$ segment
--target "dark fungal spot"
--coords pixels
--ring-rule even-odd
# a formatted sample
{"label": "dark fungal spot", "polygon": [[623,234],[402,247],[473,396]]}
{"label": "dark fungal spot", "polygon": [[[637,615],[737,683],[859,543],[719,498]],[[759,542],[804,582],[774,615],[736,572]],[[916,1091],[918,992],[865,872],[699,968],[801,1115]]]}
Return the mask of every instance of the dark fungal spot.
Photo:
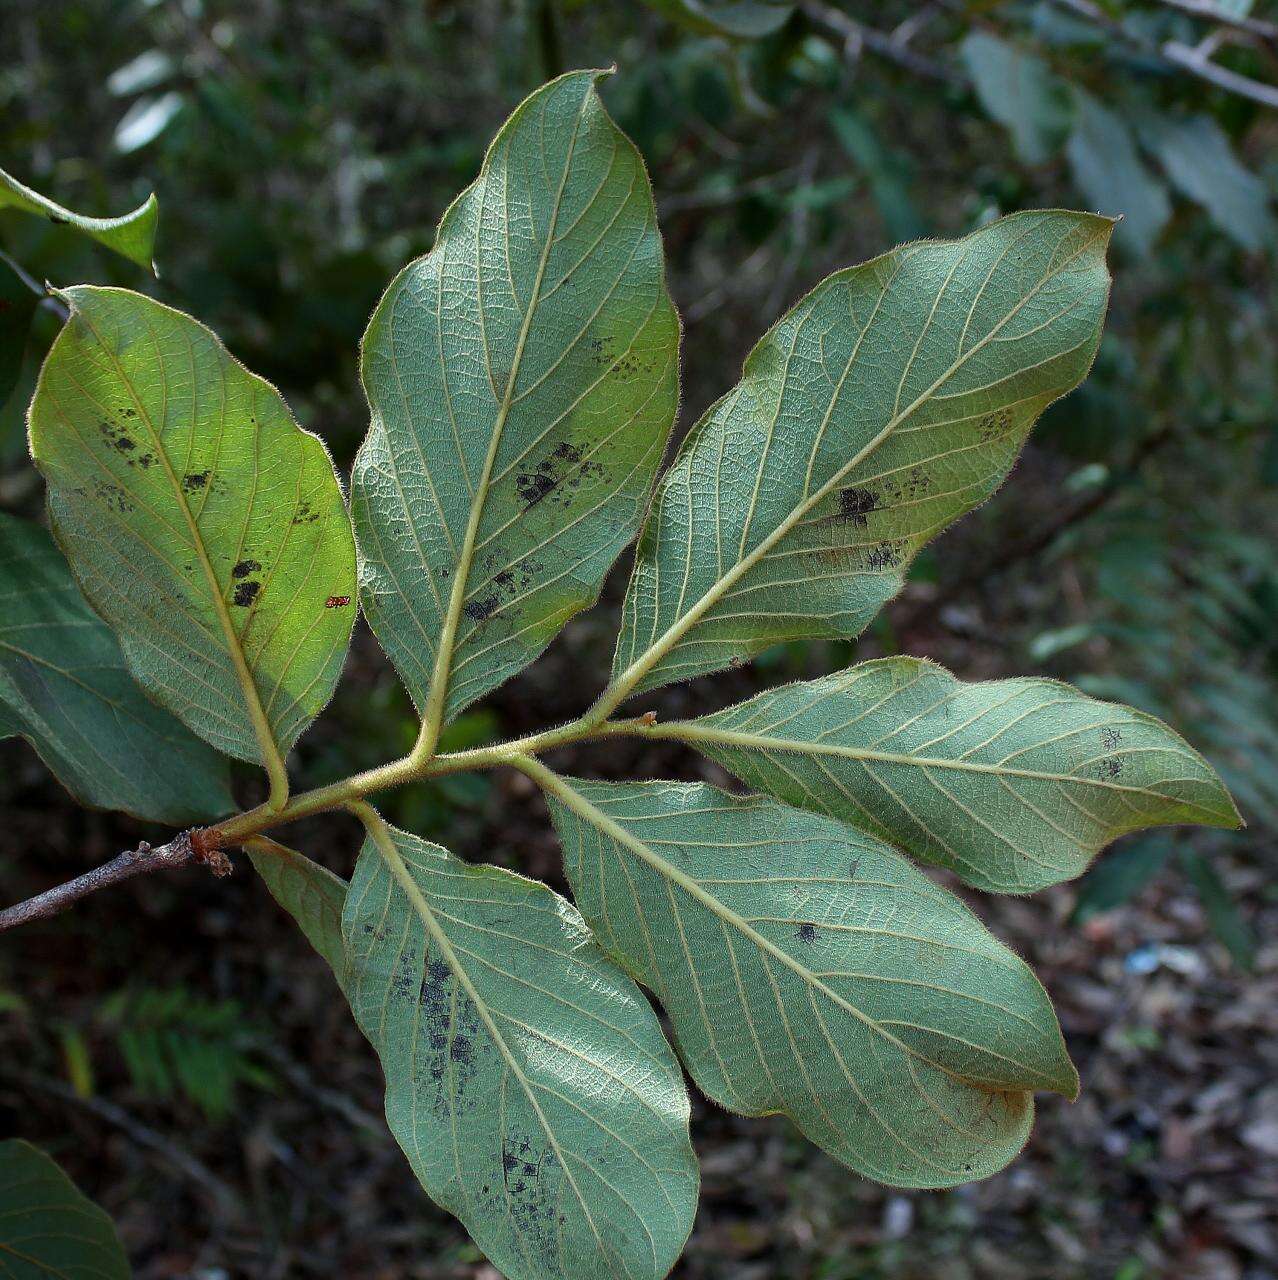
{"label": "dark fungal spot", "polygon": [[120,415],[125,418],[133,418],[137,417],[137,412],[132,406],[124,406],[119,409]]}
{"label": "dark fungal spot", "polygon": [[256,581],[244,581],[237,584],[232,598],[235,605],[241,607],[247,607],[253,604],[261,589],[261,583]]}
{"label": "dark fungal spot", "polygon": [[1101,779],[1113,779],[1122,772],[1123,762],[1117,758],[1105,758],[1099,762],[1098,773]]}
{"label": "dark fungal spot", "polygon": [[528,507],[535,506],[554,490],[558,482],[549,473],[539,470],[535,472],[522,474],[516,476],[516,486],[520,497]]}
{"label": "dark fungal spot", "polygon": [[897,567],[900,562],[900,555],[898,550],[893,544],[886,543],[870,548],[866,554],[866,566],[873,571],[880,571]]}
{"label": "dark fungal spot", "polygon": [[237,563],[232,570],[232,576],[236,579],[242,579],[247,577],[254,572],[259,572],[262,567],[260,563],[251,559],[244,559]]}
{"label": "dark fungal spot", "polygon": [[319,518],[319,513],[314,510],[309,501],[302,501],[291,520],[293,526],[315,523]]}
{"label": "dark fungal spot", "polygon": [[495,595],[481,600],[472,600],[465,605],[463,611],[466,617],[475,622],[482,622],[489,618],[496,610],[498,606],[498,600]]}
{"label": "dark fungal spot", "polygon": [[602,475],[602,468],[596,463],[582,462],[583,452],[579,446],[567,440],[561,440],[536,468],[516,475],[515,484],[518,495],[529,509],[564,487],[576,488],[585,477]]}
{"label": "dark fungal spot", "polygon": [[1102,746],[1106,751],[1113,751],[1122,741],[1122,731],[1113,726],[1106,726],[1101,729],[1100,735]]}
{"label": "dark fungal spot", "polygon": [[985,415],[978,423],[978,434],[981,442],[989,442],[1005,434],[1011,427],[1013,418],[1012,411],[1006,407],[993,413]]}
{"label": "dark fungal spot", "polygon": [[338,596],[334,595],[328,597],[325,602],[325,608],[329,609],[345,607],[351,603],[351,597],[346,595]]}
{"label": "dark fungal spot", "polygon": [[866,527],[868,514],[878,509],[877,505],[877,496],[873,490],[860,487],[849,487],[839,490],[839,506],[838,519],[840,523],[849,524],[862,528]]}
{"label": "dark fungal spot", "polygon": [[811,943],[815,941],[817,937],[817,929],[815,924],[811,922],[801,922],[798,928],[796,935],[800,941],[807,943]]}
{"label": "dark fungal spot", "polygon": [[182,486],[185,492],[192,493],[202,490],[207,486],[212,472],[207,469],[203,471],[186,473],[182,479]]}

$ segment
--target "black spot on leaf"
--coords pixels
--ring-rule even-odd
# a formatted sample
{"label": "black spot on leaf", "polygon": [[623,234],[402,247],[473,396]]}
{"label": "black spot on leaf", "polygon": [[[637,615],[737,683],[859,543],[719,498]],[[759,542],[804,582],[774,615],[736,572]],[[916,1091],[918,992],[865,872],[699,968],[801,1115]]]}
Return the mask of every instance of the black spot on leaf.
{"label": "black spot on leaf", "polygon": [[840,523],[853,525],[860,528],[866,527],[868,513],[877,510],[877,494],[872,490],[860,487],[848,487],[839,491],[839,506],[838,519]]}
{"label": "black spot on leaf", "polygon": [[208,484],[212,472],[208,469],[198,472],[191,472],[184,475],[182,479],[183,490],[187,493],[194,493],[204,489]]}
{"label": "black spot on leaf", "polygon": [[260,563],[251,559],[244,559],[237,563],[232,570],[232,576],[236,579],[243,579],[247,577],[251,574],[260,571],[262,567]]}
{"label": "black spot on leaf", "polygon": [[241,581],[236,586],[232,598],[235,605],[241,607],[247,607],[253,604],[261,589],[261,583],[257,581]]}

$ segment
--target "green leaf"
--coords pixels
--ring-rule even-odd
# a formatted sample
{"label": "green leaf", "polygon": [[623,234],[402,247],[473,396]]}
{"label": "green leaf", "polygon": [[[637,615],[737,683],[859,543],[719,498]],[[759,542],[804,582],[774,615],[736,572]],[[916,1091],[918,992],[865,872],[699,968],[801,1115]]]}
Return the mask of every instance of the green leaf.
{"label": "green leaf", "polygon": [[544,886],[495,867],[466,865],[441,848],[386,826],[371,814],[370,831],[348,893],[343,923],[349,968],[347,991],[356,1017],[379,1054],[387,1081],[386,1110],[390,1126],[430,1197],[458,1216],[493,1263],[511,1280],[665,1276],[691,1230],[699,1177],[687,1130],[689,1107],[679,1067],[639,989],[602,955],[574,907]]}
{"label": "green leaf", "polygon": [[746,361],[742,382],[702,417],[661,482],[638,549],[614,665],[614,679],[622,691],[646,689],[738,663],[774,643],[807,637],[855,637],[901,587],[910,559],[933,534],[988,497],[1008,473],[1038,413],[1084,378],[1096,349],[1109,286],[1103,253],[1113,224],[1090,214],[1050,211],[1012,215],[953,242],[920,241],[829,277],[768,332]]}
{"label": "green leaf", "polygon": [[1199,853],[1189,850],[1181,850],[1180,859],[1183,869],[1198,893],[1212,931],[1239,967],[1247,971],[1254,968],[1257,946],[1255,937],[1239,912],[1237,904],[1213,865]]}
{"label": "green leaf", "polygon": [[1078,891],[1070,918],[1070,924],[1082,924],[1098,915],[1128,904],[1162,869],[1173,848],[1172,842],[1164,836],[1154,836],[1131,842],[1095,863],[1079,882]]}
{"label": "green leaf", "polygon": [[1025,893],[1080,875],[1100,848],[1127,832],[1155,825],[1186,822],[1234,828],[1241,820],[1213,768],[1166,725],[1143,712],[1093,699],[1058,681],[1024,678],[965,684],[931,661],[895,656],[864,663],[826,678],[784,686],[686,725],[664,726],[664,733],[691,742],[748,784],[793,804],[862,826],[917,857],[950,868],[970,884],[991,891]]}
{"label": "green leaf", "polygon": [[721,1105],[747,1115],[785,1112],[808,1138],[858,1172],[890,1185],[943,1188],[986,1176],[1007,1164],[1020,1151],[1031,1125],[1034,1088],[1076,1095],[1078,1082],[1047,995],[1030,970],[983,928],[967,909],[880,841],[838,822],[755,797],[740,799],[702,784],[586,782],[556,777],[537,764],[530,771],[546,787],[576,900],[605,947],[657,995],[673,1023],[681,1055],[700,1088]]}
{"label": "green leaf", "polygon": [[1074,88],[1076,120],[1066,148],[1076,184],[1091,205],[1122,217],[1117,243],[1140,255],[1147,255],[1170,216],[1171,208],[1166,189],[1141,160],[1131,131],[1125,121],[1088,94]]}
{"label": "green leaf", "polygon": [[1019,158],[1029,164],[1042,164],[1053,154],[1066,132],[1067,114],[1062,88],[1043,61],[1008,42],[982,31],[973,31],[962,41],[960,52],[972,78],[977,96],[986,113],[1010,132]]}
{"label": "green leaf", "polygon": [[703,34],[725,36],[740,39],[754,39],[773,34],[786,23],[794,9],[794,4],[764,0],[647,0],[648,5],[684,27]]}
{"label": "green leaf", "polygon": [[4,405],[12,394],[20,378],[27,337],[39,298],[18,273],[8,258],[0,252],[0,406]]}
{"label": "green leaf", "polygon": [[662,255],[650,188],[639,153],[610,120],[593,87],[603,72],[573,72],[536,91],[510,117],[488,151],[479,177],[444,214],[434,249],[395,278],[371,320],[363,345],[363,377],[373,421],[354,466],[352,508],[361,549],[361,592],[371,625],[432,730],[535,659],[570,616],[596,601],[607,570],[638,527],[677,406],[678,321],[664,284]]}
{"label": "green leaf", "polygon": [[63,558],[44,528],[0,513],[0,593],[6,604],[0,619],[0,737],[20,733],[81,804],[126,811],[144,819],[183,825],[220,816],[233,809],[227,764],[169,714],[148,700],[131,676],[114,635],[85,602]]}
{"label": "green leaf", "polygon": [[29,420],[32,453],[47,482],[53,528],[88,599],[119,636],[132,671],[153,696],[220,751],[283,773],[278,760],[325,705],[340,674],[355,613],[355,569],[352,531],[333,466],[322,441],[299,428],[276,390],[235,361],[212,332],[188,316],[127,290],[78,286],[62,294],[73,310],[41,372]]}
{"label": "green leaf", "polygon": [[0,1142],[0,1272],[9,1280],[127,1280],[132,1273],[110,1217],[80,1192],[53,1160],[25,1141],[13,1139]]}
{"label": "green leaf", "polygon": [[1244,167],[1235,156],[1228,137],[1212,118],[1202,115],[1182,119],[1152,115],[1142,120],[1140,130],[1142,141],[1157,158],[1173,184],[1188,197],[1206,209],[1217,226],[1247,251],[1258,252],[1274,246],[1278,229],[1271,206],[1271,196],[1264,182]]}
{"label": "green leaf", "polygon": [[0,170],[0,207],[14,207],[45,218],[56,224],[68,224],[145,269],[154,271],[153,255],[158,213],[158,203],[153,193],[133,212],[114,218],[99,218],[78,214],[59,205],[19,182],[5,171]]}
{"label": "green leaf", "polygon": [[246,844],[245,849],[252,863],[276,901],[295,921],[310,944],[326,962],[340,985],[344,985],[346,968],[341,926],[342,912],[348,888],[347,882],[309,858],[266,837],[256,837]]}

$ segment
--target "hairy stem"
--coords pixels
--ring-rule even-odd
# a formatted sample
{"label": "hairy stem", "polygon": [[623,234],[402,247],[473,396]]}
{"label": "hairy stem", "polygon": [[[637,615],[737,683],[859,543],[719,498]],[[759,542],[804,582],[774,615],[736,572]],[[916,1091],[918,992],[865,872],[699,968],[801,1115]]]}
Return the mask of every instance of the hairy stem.
{"label": "hairy stem", "polygon": [[0,931],[57,914],[88,894],[143,874],[200,860],[210,866],[216,874],[226,874],[231,866],[220,850],[243,845],[266,830],[318,813],[345,808],[363,819],[370,810],[363,797],[417,780],[504,765],[522,767],[526,760],[544,751],[575,742],[642,732],[652,722],[646,717],[631,721],[594,721],[589,713],[576,721],[508,742],[420,759],[417,752],[346,779],[293,796],[279,809],[270,801],[209,827],[181,833],[166,845],[153,848],[144,842],[135,850],[126,851],[96,869],[0,912]]}

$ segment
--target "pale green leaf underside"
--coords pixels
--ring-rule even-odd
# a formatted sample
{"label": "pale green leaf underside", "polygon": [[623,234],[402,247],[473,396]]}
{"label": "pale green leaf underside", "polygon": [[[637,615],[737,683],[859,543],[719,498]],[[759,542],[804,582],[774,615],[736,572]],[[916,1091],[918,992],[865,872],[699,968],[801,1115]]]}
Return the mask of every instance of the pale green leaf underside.
{"label": "pale green leaf underside", "polygon": [[1080,875],[1101,848],[1126,832],[1174,822],[1233,827],[1240,822],[1232,801],[1212,767],[1162,722],[1142,712],[1093,699],[1057,681],[1025,678],[966,684],[929,661],[896,656],[865,663],[819,680],[788,685],[669,732],[681,734],[748,784],[790,803],[865,827],[915,856],[948,867],[980,889],[1023,894]]}
{"label": "pale green leaf underside", "polygon": [[265,837],[256,837],[244,846],[247,854],[275,900],[293,918],[312,947],[326,962],[340,985],[344,985],[346,968],[341,926],[342,913],[348,887],[347,882],[306,856]]}
{"label": "pale green leaf underside", "polygon": [[856,1171],[887,1184],[920,1187],[950,1186],[991,1174],[1017,1155],[1030,1129],[1034,1088],[1074,1094],[1078,1083],[1047,996],[1026,965],[988,934],[968,910],[881,842],[840,823],[756,797],[741,800],[704,785],[600,783],[563,779],[549,787],[552,815],[564,843],[567,871],[577,902],[605,946],[660,998],[673,1023],[682,1056],[698,1085],[715,1101],[742,1114],[786,1113],[807,1137]]}
{"label": "pale green leaf underside", "polygon": [[362,599],[372,627],[421,708],[435,677],[446,682],[445,719],[534,660],[570,616],[596,601],[608,567],[637,530],[677,406],[678,322],[664,284],[661,247],[648,180],[639,154],[608,117],[593,87],[600,72],[575,72],[540,88],[515,111],[488,151],[479,179],[447,210],[432,253],[406,267],[384,296],[364,337],[362,371],[373,420],[353,470],[352,509],[360,545]]}
{"label": "pale green leaf underside", "polygon": [[633,983],[602,955],[574,907],[544,886],[493,867],[471,866],[405,832],[389,833],[417,892],[407,894],[370,840],[360,857],[347,899],[343,923],[349,967],[346,990],[359,1023],[378,1051],[387,1081],[386,1110],[390,1126],[430,1196],[459,1217],[483,1251],[510,1280],[664,1276],[680,1253],[694,1216],[699,1176],[688,1135],[688,1102],[679,1068],[650,1007]]}
{"label": "pale green leaf underside", "polygon": [[227,763],[164,710],[148,700],[129,673],[115,636],[84,600],[62,555],[42,527],[0,514],[0,724],[0,735],[21,734],[78,801],[89,806],[125,810],[143,819],[182,825],[221,816],[233,808]]}
{"label": "pale green leaf underside", "polygon": [[1103,254],[1113,225],[1106,219],[1072,212],[1042,211],[1008,216],[954,242],[919,241],[827,278],[776,325],[750,354],[740,384],[707,412],[658,486],[654,507],[643,529],[613,672],[638,690],[720,669],[785,639],[857,635],[900,588],[910,559],[933,534],[988,497],[1006,475],[1040,411],[1084,378],[1096,348],[1109,285]]}
{"label": "pale green leaf underside", "polygon": [[25,1141],[14,1139],[0,1142],[0,1275],[10,1280],[127,1280],[132,1273],[109,1215],[83,1195],[52,1159]]}
{"label": "pale green leaf underside", "polygon": [[53,528],[89,601],[115,630],[134,674],[154,697],[219,750],[240,759],[264,762],[270,742],[283,753],[325,705],[340,673],[355,613],[355,563],[352,531],[332,463],[321,441],[298,427],[277,391],[234,360],[211,331],[189,317],[130,291],[79,286],[64,293],[73,314],[46,359],[30,414],[32,453],[47,482]]}
{"label": "pale green leaf underside", "polygon": [[140,207],[120,217],[100,218],[78,214],[57,204],[0,170],[0,207],[14,207],[45,218],[56,224],[67,224],[146,269],[153,270],[153,255],[158,213],[158,203],[153,193]]}

